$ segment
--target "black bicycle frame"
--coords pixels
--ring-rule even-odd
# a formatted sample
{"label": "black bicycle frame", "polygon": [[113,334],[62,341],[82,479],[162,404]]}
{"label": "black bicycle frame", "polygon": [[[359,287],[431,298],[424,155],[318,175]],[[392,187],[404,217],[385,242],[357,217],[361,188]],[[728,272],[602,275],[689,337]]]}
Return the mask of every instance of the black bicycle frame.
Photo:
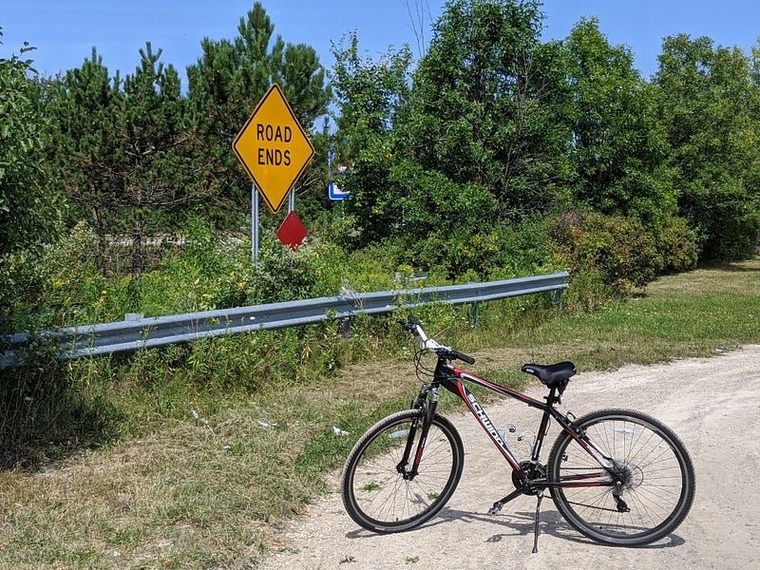
{"label": "black bicycle frame", "polygon": [[[538,465],[541,452],[551,418],[557,421],[563,429],[573,437],[600,465],[602,471],[563,478],[563,481],[549,482],[545,477],[540,480],[542,487],[569,487],[612,486],[612,481],[601,481],[599,477],[613,467],[613,460],[596,445],[585,437],[585,433],[575,427],[572,420],[555,408],[554,404],[560,401],[556,387],[549,389],[549,394],[541,401],[509,387],[500,385],[450,365],[445,358],[439,358],[435,370],[432,383],[423,387],[415,402],[415,406],[424,410],[423,430],[416,452],[412,470],[407,473],[405,466],[411,453],[411,445],[415,433],[410,433],[404,457],[398,468],[405,478],[412,478],[416,475],[423,451],[428,431],[438,400],[438,387],[442,386],[462,400],[514,471],[518,473],[524,485],[531,483],[535,485],[536,481],[529,481],[527,474],[512,450],[497,429],[481,404],[464,383],[468,382],[503,396],[515,399],[542,412],[539,428],[535,438],[529,461],[532,465]],[[431,402],[427,403],[428,393],[432,394]],[[419,427],[413,425],[412,432]]]}
{"label": "black bicycle frame", "polygon": [[450,373],[442,385],[462,400],[500,452],[515,471],[522,472],[522,468],[518,459],[489,417],[486,411],[466,385],[466,381],[501,395],[513,398],[531,407],[542,411],[541,420],[530,457],[531,462],[538,462],[551,415],[564,426],[569,427],[564,416],[555,409],[553,405],[556,395],[556,389],[551,389],[545,403],[508,387],[499,385],[467,372],[454,368],[450,368]]}

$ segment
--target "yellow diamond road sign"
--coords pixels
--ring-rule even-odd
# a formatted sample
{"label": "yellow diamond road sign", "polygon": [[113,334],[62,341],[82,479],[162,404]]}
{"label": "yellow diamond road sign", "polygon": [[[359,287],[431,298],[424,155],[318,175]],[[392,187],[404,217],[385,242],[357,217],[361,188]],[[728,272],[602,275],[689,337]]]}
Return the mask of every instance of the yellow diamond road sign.
{"label": "yellow diamond road sign", "polygon": [[314,149],[277,84],[273,84],[261,100],[233,143],[234,151],[273,212],[277,212],[296,181],[303,172],[314,154]]}

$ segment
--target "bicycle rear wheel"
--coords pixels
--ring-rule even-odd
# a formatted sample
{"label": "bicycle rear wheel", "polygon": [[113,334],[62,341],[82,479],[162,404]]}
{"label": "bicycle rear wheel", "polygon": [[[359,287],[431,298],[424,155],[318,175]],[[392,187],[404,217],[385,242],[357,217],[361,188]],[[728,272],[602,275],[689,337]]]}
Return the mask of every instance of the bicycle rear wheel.
{"label": "bicycle rear wheel", "polygon": [[[688,514],[694,498],[695,480],[693,465],[686,448],[675,433],[657,420],[641,412],[621,409],[599,410],[581,418],[574,423],[581,434],[580,439],[563,431],[558,437],[550,453],[548,475],[550,484],[559,482],[569,486],[550,487],[552,497],[559,511],[570,525],[587,537],[602,543],[618,546],[639,546],[659,540],[676,529]],[[614,460],[611,468],[604,469],[583,446],[589,441]]]}
{"label": "bicycle rear wheel", "polygon": [[[345,465],[341,485],[343,502],[349,516],[363,528],[380,533],[402,532],[416,527],[433,517],[448,501],[456,488],[462,473],[464,454],[462,441],[454,426],[445,418],[436,414],[432,420],[417,474],[412,478],[403,476],[404,471],[409,470],[417,452],[422,429],[416,427],[421,412],[415,410],[407,410],[392,415],[378,422],[365,433],[351,451]],[[408,464],[402,466],[404,451],[408,443],[411,444]]]}

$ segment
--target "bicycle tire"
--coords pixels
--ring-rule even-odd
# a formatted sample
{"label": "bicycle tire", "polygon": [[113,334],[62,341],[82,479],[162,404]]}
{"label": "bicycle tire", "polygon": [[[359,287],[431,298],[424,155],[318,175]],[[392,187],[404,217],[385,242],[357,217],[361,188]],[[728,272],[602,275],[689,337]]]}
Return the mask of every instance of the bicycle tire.
{"label": "bicycle tire", "polygon": [[[408,410],[393,414],[379,421],[366,432],[355,445],[347,458],[343,472],[341,486],[343,503],[348,514],[361,527],[377,533],[390,533],[406,531],[422,524],[439,512],[451,497],[461,477],[464,459],[464,450],[461,438],[453,424],[443,416],[434,415],[417,475],[411,480],[405,479],[396,467],[401,461],[409,430],[421,413],[416,410]],[[413,460],[421,434],[417,429],[411,454]]]}
{"label": "bicycle tire", "polygon": [[602,474],[597,481],[588,480],[598,486],[572,487],[549,487],[555,505],[566,521],[583,535],[601,543],[616,546],[639,546],[652,543],[672,533],[682,522],[691,508],[695,492],[695,475],[692,461],[683,443],[673,431],[651,416],[634,410],[620,409],[607,409],[590,413],[574,422],[580,432],[611,457],[625,481],[619,488],[628,511],[619,508],[610,485],[614,478],[609,471],[603,470],[593,457],[580,445],[575,437],[564,431],[558,436],[550,452],[548,474],[550,484],[585,477],[594,472]]}

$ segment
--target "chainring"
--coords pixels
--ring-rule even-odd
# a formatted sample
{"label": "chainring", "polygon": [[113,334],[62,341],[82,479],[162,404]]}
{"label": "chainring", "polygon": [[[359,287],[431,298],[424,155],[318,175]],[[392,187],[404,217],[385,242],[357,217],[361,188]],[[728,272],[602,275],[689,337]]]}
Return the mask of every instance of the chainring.
{"label": "chainring", "polygon": [[[527,476],[529,480],[545,479],[547,471],[545,465],[535,465],[528,461],[520,462],[520,467]],[[537,486],[529,484],[527,485],[523,485],[519,472],[513,469],[512,474],[512,480],[513,484],[517,490],[521,490],[525,495],[536,495],[539,489]]]}

